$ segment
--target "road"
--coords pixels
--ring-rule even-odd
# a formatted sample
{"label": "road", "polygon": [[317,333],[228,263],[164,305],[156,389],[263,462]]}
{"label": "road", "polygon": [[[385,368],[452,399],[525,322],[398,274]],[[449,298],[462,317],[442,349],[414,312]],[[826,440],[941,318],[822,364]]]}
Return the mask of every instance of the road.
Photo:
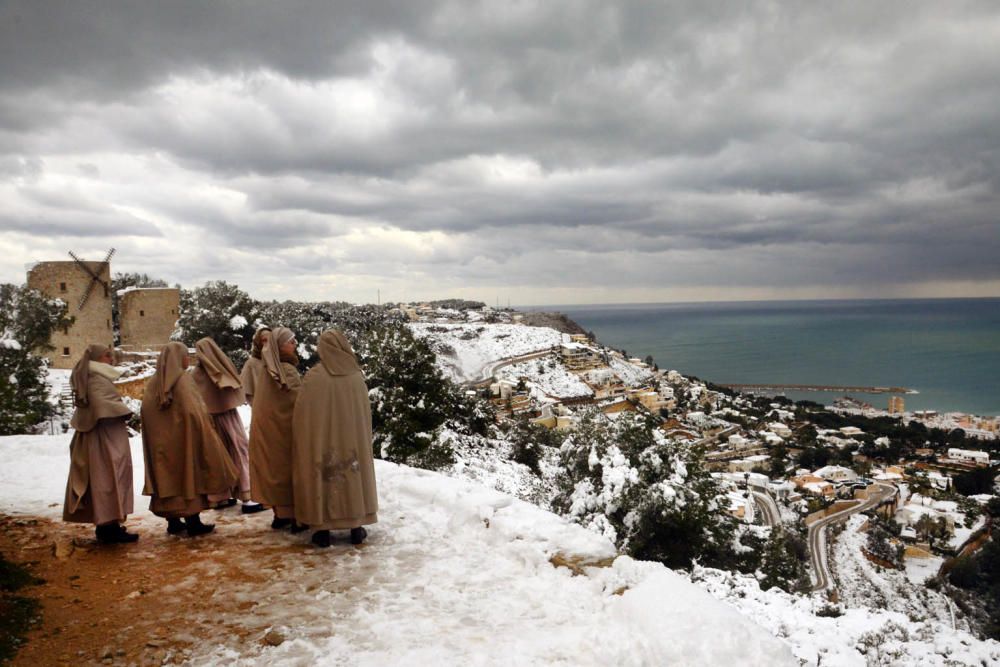
{"label": "road", "polygon": [[767,492],[755,491],[751,490],[755,503],[761,511],[765,524],[772,527],[780,523],[780,511],[774,499]]}
{"label": "road", "polygon": [[489,362],[483,368],[480,373],[480,379],[467,382],[468,386],[484,386],[492,383],[496,371],[503,367],[511,365],[525,361],[540,358],[552,354],[552,348],[546,348],[546,349],[519,356],[506,358]]}
{"label": "road", "polygon": [[815,576],[813,591],[821,591],[829,588],[831,580],[827,562],[826,533],[825,529],[831,524],[846,521],[851,515],[868,510],[878,505],[888,498],[897,493],[896,487],[876,482],[869,489],[869,498],[858,505],[837,512],[814,522],[808,529],[808,542],[812,566]]}

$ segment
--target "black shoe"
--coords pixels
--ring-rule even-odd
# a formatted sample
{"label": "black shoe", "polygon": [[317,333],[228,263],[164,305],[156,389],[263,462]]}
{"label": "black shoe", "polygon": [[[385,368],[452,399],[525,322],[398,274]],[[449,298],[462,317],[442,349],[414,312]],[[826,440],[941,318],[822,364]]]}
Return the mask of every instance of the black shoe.
{"label": "black shoe", "polygon": [[168,523],[167,530],[168,534],[173,535],[177,535],[184,532],[187,529],[183,519],[179,518],[167,519]]}
{"label": "black shoe", "polygon": [[117,543],[136,543],[139,539],[139,535],[134,533],[128,533],[124,525],[117,525]]}
{"label": "black shoe", "polygon": [[291,533],[296,534],[300,533],[308,529],[308,525],[298,523],[293,521],[290,530]]}
{"label": "black shoe", "polygon": [[236,505],[237,501],[234,497],[215,505],[214,510],[223,510],[227,509]]}
{"label": "black shoe", "polygon": [[215,526],[214,524],[205,524],[201,522],[200,515],[197,514],[186,517],[186,524],[187,534],[192,537],[210,533],[214,530]]}
{"label": "black shoe", "polygon": [[318,547],[323,548],[330,548],[332,541],[330,530],[320,530],[315,532],[314,532],[311,538],[311,542]]}
{"label": "black shoe", "polygon": [[95,526],[95,534],[97,541],[103,544],[115,544],[119,542],[118,537],[118,530],[119,526],[116,524],[104,524]]}
{"label": "black shoe", "polygon": [[294,521],[289,518],[279,518],[275,517],[272,521],[271,526],[272,529],[278,530],[290,527]]}
{"label": "black shoe", "polygon": [[242,514],[252,514],[264,511],[266,509],[263,504],[257,503],[253,504],[243,504],[241,510]]}
{"label": "black shoe", "polygon": [[350,534],[350,540],[353,545],[359,545],[363,543],[367,536],[367,530],[363,527],[352,528]]}

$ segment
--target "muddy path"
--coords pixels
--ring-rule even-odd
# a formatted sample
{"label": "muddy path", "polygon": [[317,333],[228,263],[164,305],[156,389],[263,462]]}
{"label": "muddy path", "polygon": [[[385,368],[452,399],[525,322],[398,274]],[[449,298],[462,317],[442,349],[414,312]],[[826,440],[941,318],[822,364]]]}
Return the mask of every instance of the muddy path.
{"label": "muddy path", "polygon": [[[196,538],[167,536],[164,522],[150,518],[128,527],[142,536],[135,545],[99,545],[94,539],[92,527],[32,517],[0,515],[0,550],[8,560],[23,564],[46,583],[24,589],[21,593],[41,601],[42,621],[33,629],[12,664],[31,666],[69,664],[154,665],[183,663],[207,645],[230,647],[235,655],[250,656],[260,648],[283,641],[273,614],[267,613],[268,600],[252,593],[279,578],[291,560],[299,567],[324,566],[322,561],[311,563],[317,550],[307,544],[308,534],[301,539],[269,530],[270,512],[247,517],[232,509],[221,512],[205,512],[204,518],[217,524],[216,533]],[[341,542],[324,554],[330,556],[356,548]]]}

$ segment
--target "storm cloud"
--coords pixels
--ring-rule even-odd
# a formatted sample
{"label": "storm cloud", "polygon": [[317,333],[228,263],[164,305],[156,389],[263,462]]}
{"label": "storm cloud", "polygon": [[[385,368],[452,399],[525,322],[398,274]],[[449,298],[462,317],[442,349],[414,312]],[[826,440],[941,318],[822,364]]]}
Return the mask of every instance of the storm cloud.
{"label": "storm cloud", "polygon": [[993,2],[704,3],[588,2],[25,2],[0,2],[0,280],[20,282],[28,261],[64,258],[68,249],[95,258],[112,245],[118,248],[114,270],[138,270],[190,286],[212,278],[234,281],[260,297],[374,301],[457,296],[528,303],[806,297],[1000,295],[1000,11]]}

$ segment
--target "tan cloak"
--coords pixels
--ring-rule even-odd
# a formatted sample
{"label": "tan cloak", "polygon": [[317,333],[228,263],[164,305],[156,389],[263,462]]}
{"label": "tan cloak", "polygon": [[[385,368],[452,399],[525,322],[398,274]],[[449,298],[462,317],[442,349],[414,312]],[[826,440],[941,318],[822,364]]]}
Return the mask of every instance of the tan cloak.
{"label": "tan cloak", "polygon": [[146,479],[143,494],[152,496],[149,508],[159,516],[182,516],[195,513],[207,507],[205,496],[227,494],[236,484],[237,472],[213,426],[204,403],[191,376],[183,371],[182,361],[187,352],[185,345],[172,341],[160,352],[156,373],[147,384],[142,403],[142,435],[145,458]]}
{"label": "tan cloak", "polygon": [[305,375],[294,412],[293,487],[296,520],[315,529],[348,529],[377,522],[378,502],[373,460],[370,404],[365,380],[346,339],[340,332],[327,331],[320,336],[318,351],[322,361]]}
{"label": "tan cloak", "polygon": [[293,338],[290,330],[280,327],[272,331],[271,342],[264,350],[265,369],[257,378],[258,382],[253,399],[253,412],[250,431],[250,468],[251,494],[254,500],[275,507],[293,505],[291,462],[292,436],[292,415],[301,380],[295,365],[280,359],[277,349],[284,342]]}
{"label": "tan cloak", "polygon": [[195,343],[199,364],[192,374],[194,380],[210,414],[214,415],[223,413],[236,408],[246,402],[239,375],[231,361],[212,339],[204,338]]}
{"label": "tan cloak", "polygon": [[245,363],[241,372],[240,378],[246,398],[246,402],[252,406],[254,397],[258,383],[262,373],[264,373],[264,363],[260,358],[254,357],[250,357]]}
{"label": "tan cloak", "polygon": [[123,521],[134,510],[133,471],[126,419],[132,415],[131,410],[125,406],[111,380],[119,374],[113,367],[90,360],[101,355],[108,349],[104,346],[90,346],[74,370],[70,380],[74,388],[76,408],[70,424],[75,430],[70,446],[71,462],[65,497],[63,517],[65,521],[100,524]]}

